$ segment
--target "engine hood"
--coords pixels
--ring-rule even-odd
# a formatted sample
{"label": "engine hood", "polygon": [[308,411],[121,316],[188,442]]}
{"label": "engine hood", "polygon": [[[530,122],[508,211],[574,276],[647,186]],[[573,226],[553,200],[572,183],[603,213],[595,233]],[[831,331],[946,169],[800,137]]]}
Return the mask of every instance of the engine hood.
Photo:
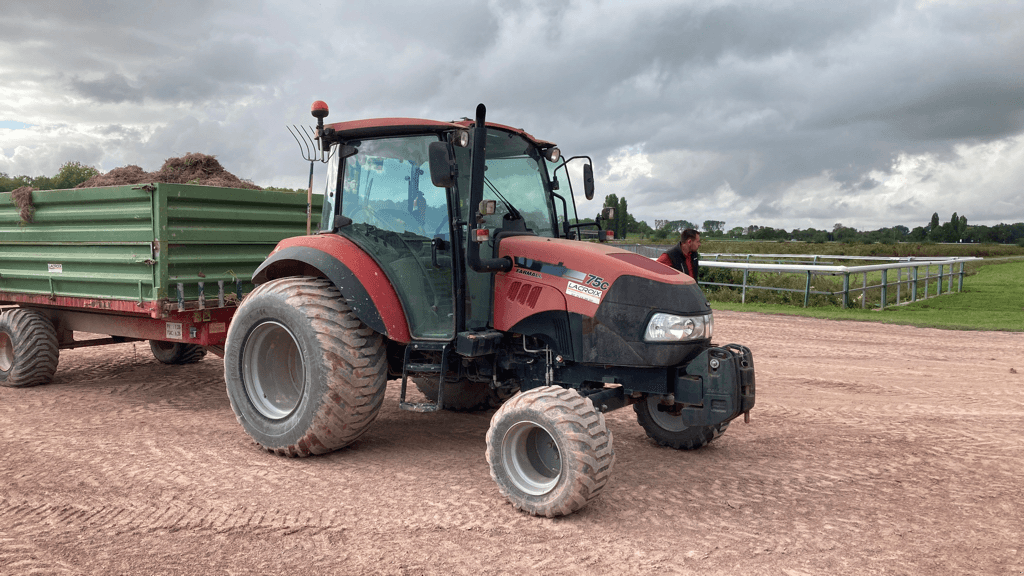
{"label": "engine hood", "polygon": [[511,271],[495,274],[494,327],[498,330],[527,333],[541,333],[551,324],[566,324],[564,333],[550,339],[562,342],[558,347],[579,361],[638,366],[671,365],[692,354],[693,344],[649,344],[642,341],[648,319],[656,312],[694,315],[711,313],[710,305],[696,282],[687,275],[638,254],[613,246],[568,240],[526,236],[514,236],[501,239],[498,254],[514,261]]}
{"label": "engine hood", "polygon": [[[679,289],[684,286],[696,287],[696,282],[689,276],[641,255],[614,246],[569,240],[527,236],[513,236],[501,240],[498,256],[511,258],[513,265],[512,271],[499,274],[498,285],[504,280],[514,280],[553,287],[565,298],[567,310],[593,317],[604,300],[611,297],[618,303],[639,305],[647,303],[668,312],[696,313],[709,311],[709,306],[700,289]],[[688,294],[686,298],[655,301],[656,294],[644,291],[647,287],[657,287],[658,297],[670,294]],[[611,289],[622,277],[631,277],[616,289]]]}

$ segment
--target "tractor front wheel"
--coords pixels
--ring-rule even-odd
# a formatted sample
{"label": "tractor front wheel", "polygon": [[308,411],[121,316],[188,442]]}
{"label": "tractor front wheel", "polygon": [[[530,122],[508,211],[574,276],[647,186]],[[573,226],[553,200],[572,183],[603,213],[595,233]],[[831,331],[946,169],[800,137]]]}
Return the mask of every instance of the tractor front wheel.
{"label": "tractor front wheel", "polygon": [[682,417],[669,411],[659,409],[660,405],[659,396],[649,396],[633,405],[637,417],[637,421],[644,429],[647,435],[661,445],[676,449],[691,450],[703,447],[723,434],[728,427],[729,423],[725,422],[710,426],[686,426],[683,422]]}
{"label": "tractor front wheel", "polygon": [[230,325],[225,350],[225,377],[230,403],[240,424],[257,443],[269,451],[288,456],[305,456],[329,452],[350,444],[366,431],[377,415],[384,397],[387,369],[383,338],[357,319],[339,292],[329,281],[308,277],[291,277],[273,280],[257,287],[241,304]]}
{"label": "tractor front wheel", "polygon": [[591,401],[582,397],[577,391],[554,386],[545,386],[515,395],[493,415],[486,439],[487,445],[486,455],[492,475],[500,490],[516,508],[532,514],[551,517],[569,514],[579,509],[598,496],[606,484],[614,464],[612,437],[602,414],[595,409]]}

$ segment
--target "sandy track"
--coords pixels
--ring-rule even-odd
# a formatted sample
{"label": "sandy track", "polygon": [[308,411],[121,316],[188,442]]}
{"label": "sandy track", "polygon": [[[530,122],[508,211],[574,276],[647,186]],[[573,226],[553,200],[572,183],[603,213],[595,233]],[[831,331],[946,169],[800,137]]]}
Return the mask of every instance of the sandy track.
{"label": "sandy track", "polygon": [[210,356],[196,366],[172,367],[156,363],[143,343],[64,351],[54,384],[31,389],[0,389],[0,574],[472,574],[577,573],[790,574],[1021,574],[1024,564],[1024,334],[945,331],[898,326],[718,312],[718,341],[743,343],[754,349],[759,396],[750,426],[737,422],[714,444],[696,452],[677,452],[649,442],[628,408],[608,415],[617,454],[616,469],[601,498],[571,517],[551,520],[528,517],[505,503],[491,479],[482,453],[490,414],[415,414],[397,410],[397,386],[390,386],[383,410],[369,432],[352,447],[324,457],[288,459],[261,452],[237,425],[224,392],[222,360]]}

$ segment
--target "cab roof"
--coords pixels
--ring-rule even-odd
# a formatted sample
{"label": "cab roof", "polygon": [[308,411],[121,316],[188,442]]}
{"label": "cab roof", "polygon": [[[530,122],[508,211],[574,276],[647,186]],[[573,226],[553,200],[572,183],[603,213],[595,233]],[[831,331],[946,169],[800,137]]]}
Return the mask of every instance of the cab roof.
{"label": "cab roof", "polygon": [[[343,141],[356,140],[366,138],[394,136],[416,134],[439,133],[457,129],[464,129],[472,127],[474,122],[470,120],[464,120],[449,122],[422,119],[393,117],[395,118],[376,118],[326,124],[325,127],[335,130],[335,137]],[[522,136],[539,148],[546,148],[556,145],[551,142],[538,139],[521,129],[495,123],[487,122],[486,127],[511,132]]]}

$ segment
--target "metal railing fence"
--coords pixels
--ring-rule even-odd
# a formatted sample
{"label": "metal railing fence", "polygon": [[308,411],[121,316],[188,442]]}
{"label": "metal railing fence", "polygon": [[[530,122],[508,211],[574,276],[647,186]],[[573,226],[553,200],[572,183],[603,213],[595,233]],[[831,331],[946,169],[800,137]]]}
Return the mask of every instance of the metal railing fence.
{"label": "metal railing fence", "polygon": [[[808,307],[812,294],[838,298],[843,309],[851,306],[851,293],[860,292],[860,308],[867,308],[869,300],[879,302],[877,307],[883,309],[888,305],[901,305],[942,295],[945,282],[945,293],[954,292],[954,277],[956,292],[963,291],[964,262],[981,259],[974,257],[892,257],[776,254],[701,254],[700,267],[742,271],[742,281],[724,281],[702,280],[701,285],[740,289],[740,302],[745,303],[748,290],[765,290],[803,294],[803,306]],[[788,275],[801,275],[805,280],[802,288],[796,288],[758,283],[759,274],[771,273],[775,276]],[[670,246],[618,245],[623,248],[655,259]],[[842,289],[824,290],[816,289],[814,280],[816,276],[842,277]],[[836,263],[844,261],[868,261],[881,263],[849,266]],[[851,276],[854,281],[861,278],[861,286],[851,284]],[[895,270],[895,281],[890,273]]]}

